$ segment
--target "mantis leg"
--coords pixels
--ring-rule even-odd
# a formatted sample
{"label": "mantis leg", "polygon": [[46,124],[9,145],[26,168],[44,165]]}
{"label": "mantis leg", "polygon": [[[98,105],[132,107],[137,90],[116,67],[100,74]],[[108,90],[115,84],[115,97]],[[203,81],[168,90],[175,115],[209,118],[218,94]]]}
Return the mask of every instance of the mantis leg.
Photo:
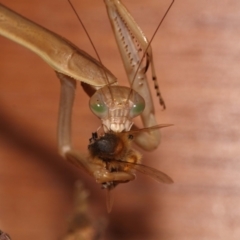
{"label": "mantis leg", "polygon": [[121,182],[125,182],[130,181],[135,179],[135,175],[131,173],[125,172],[109,172],[102,161],[94,161],[87,156],[73,149],[71,142],[71,121],[72,111],[74,100],[76,85],[76,80],[69,77],[60,73],[57,73],[58,78],[60,79],[61,85],[60,105],[59,109],[58,130],[58,145],[59,153],[67,160],[76,166],[85,170],[96,179],[96,182],[101,183],[115,181]]}
{"label": "mantis leg", "polygon": [[79,81],[85,82],[88,84],[100,87],[106,85],[106,78],[108,79],[107,83],[112,83],[116,82],[116,78],[111,72],[95,59],[85,52],[77,47],[69,41],[53,32],[37,24],[0,4],[0,35],[23,46],[36,54],[46,62],[53,69],[58,72],[71,77]]}
{"label": "mantis leg", "polygon": [[[104,0],[111,24],[122,59],[129,82],[133,89],[139,93],[145,100],[145,109],[141,116],[144,127],[148,127],[157,125],[151,93],[148,84],[146,73],[149,66],[151,66],[152,78],[161,105],[165,109],[165,104],[161,96],[159,88],[156,80],[156,76],[153,61],[152,51],[148,41],[144,34],[131,15],[120,0]],[[160,131],[150,131],[148,132],[141,132],[136,136],[135,141],[140,147],[146,150],[153,150],[160,144]],[[146,64],[144,66],[142,59],[146,60]]]}

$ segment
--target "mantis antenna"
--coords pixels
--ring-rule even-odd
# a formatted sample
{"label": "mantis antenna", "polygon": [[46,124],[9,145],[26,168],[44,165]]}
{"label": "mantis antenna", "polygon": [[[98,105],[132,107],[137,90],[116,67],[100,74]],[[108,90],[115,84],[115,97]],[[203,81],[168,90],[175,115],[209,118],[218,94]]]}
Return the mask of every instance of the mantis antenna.
{"label": "mantis antenna", "polygon": [[[140,61],[135,73],[133,79],[131,83],[131,90],[133,85],[133,84],[136,78],[138,71],[139,70],[144,58],[144,57],[148,50],[159,29],[167,15],[175,1],[176,0],[172,0],[172,1],[165,13],[158,25],[151,38],[143,54],[143,56]],[[165,104],[160,101],[160,104],[163,105],[163,111],[166,107]],[[155,88],[159,88],[158,87],[155,82]],[[131,93],[130,93],[128,98],[127,101],[129,100],[130,96]],[[154,75],[153,79],[154,81],[156,77]],[[158,91],[158,95],[160,94]]]}
{"label": "mantis antenna", "polygon": [[[90,42],[91,46],[92,46],[95,53],[97,57],[97,58],[101,64],[102,66],[103,64],[96,48],[86,28],[78,14],[71,1],[72,0],[68,0],[68,2],[70,5],[75,14],[75,15],[83,28]],[[104,71],[105,76],[107,84],[110,85],[110,83],[107,76],[106,72]],[[111,94],[112,96],[112,93]]]}

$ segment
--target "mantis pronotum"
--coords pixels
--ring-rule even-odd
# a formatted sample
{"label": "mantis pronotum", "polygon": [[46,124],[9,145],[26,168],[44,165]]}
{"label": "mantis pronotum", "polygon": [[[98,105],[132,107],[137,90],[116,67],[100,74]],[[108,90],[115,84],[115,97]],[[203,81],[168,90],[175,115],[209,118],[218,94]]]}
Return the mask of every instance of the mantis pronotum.
{"label": "mantis pronotum", "polygon": [[[22,45],[37,54],[55,70],[61,82],[61,96],[58,126],[58,144],[59,152],[63,157],[77,166],[83,168],[90,174],[105,188],[110,191],[118,184],[130,181],[135,178],[134,169],[146,174],[161,182],[172,183],[171,178],[159,171],[140,164],[141,157],[139,153],[131,148],[131,143],[133,138],[138,145],[144,149],[149,150],[155,149],[159,145],[160,139],[159,132],[155,130],[169,125],[157,125],[154,113],[154,109],[147,81],[146,72],[150,66],[154,80],[156,79],[151,48],[145,36],[123,4],[118,0],[104,0],[108,14],[129,80],[132,89],[115,85],[117,81],[113,74],[100,63],[89,55],[58,35],[24,18],[0,4],[0,34]],[[89,157],[85,158],[82,154],[73,149],[71,142],[71,119],[76,81],[82,81],[86,92],[91,96],[93,91],[97,92],[91,97],[90,104],[91,109],[102,121],[103,134],[99,135],[97,130],[90,139],[89,150]],[[145,128],[138,130],[130,130],[133,123],[132,118],[140,114]],[[165,107],[156,82],[155,84],[161,104]],[[142,58],[140,50],[146,59],[146,66],[140,62]],[[107,204],[110,211],[112,203],[110,199]],[[118,116],[119,111],[125,115]],[[144,111],[144,101],[146,106]]]}

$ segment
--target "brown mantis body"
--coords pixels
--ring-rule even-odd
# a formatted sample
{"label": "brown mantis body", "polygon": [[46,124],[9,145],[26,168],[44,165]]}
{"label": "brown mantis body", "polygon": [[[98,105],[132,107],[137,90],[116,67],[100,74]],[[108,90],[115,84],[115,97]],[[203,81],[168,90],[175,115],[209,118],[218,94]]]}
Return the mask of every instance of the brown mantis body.
{"label": "brown mantis body", "polygon": [[[152,56],[151,48],[146,38],[129,13],[119,0],[107,0],[105,1],[110,21],[112,25],[125,68],[130,84],[135,91],[116,86],[111,86],[117,81],[113,74],[100,63],[89,55],[58,35],[24,18],[3,6],[0,4],[0,34],[22,45],[37,54],[55,70],[61,82],[61,96],[58,126],[58,146],[60,154],[69,161],[83,168],[96,179],[96,181],[109,190],[113,189],[117,184],[130,181],[135,178],[133,171],[135,169],[155,178],[156,180],[167,183],[172,183],[171,178],[159,171],[140,164],[141,155],[130,147],[133,136],[136,143],[144,149],[151,150],[157,147],[160,141],[160,136],[157,128],[168,126],[169,125],[157,125],[154,115],[154,109],[146,77],[146,72],[150,64],[154,81],[156,79]],[[99,111],[96,107],[99,103],[99,99],[107,98],[107,103],[103,101],[101,107],[106,105],[111,110],[107,110],[107,115],[102,116],[102,112],[98,116],[102,121],[104,132],[100,137],[96,133],[92,138],[89,147],[89,157],[87,158],[72,147],[71,140],[71,119],[74,96],[77,80],[89,84],[91,87],[86,90],[89,94],[89,89],[97,91],[90,100],[90,105],[95,113]],[[132,125],[132,118],[138,115],[140,113],[145,129],[137,133],[129,131]],[[108,150],[107,155],[100,145],[105,144],[108,146],[114,142],[113,146]],[[141,49],[146,59],[146,65],[143,64],[139,67],[142,57],[139,53]],[[164,103],[159,92],[157,83],[155,83],[155,87],[160,98],[160,103],[165,107]],[[144,112],[139,111],[139,105],[142,111],[142,107],[141,96],[146,106]],[[132,116],[129,112],[134,111],[134,106],[139,112]],[[114,89],[117,89],[116,93],[122,92],[122,95],[116,96]],[[124,112],[125,115],[119,116],[115,113]],[[152,125],[157,127],[151,129]],[[106,88],[101,88],[106,84]],[[108,207],[111,208],[111,202]]]}

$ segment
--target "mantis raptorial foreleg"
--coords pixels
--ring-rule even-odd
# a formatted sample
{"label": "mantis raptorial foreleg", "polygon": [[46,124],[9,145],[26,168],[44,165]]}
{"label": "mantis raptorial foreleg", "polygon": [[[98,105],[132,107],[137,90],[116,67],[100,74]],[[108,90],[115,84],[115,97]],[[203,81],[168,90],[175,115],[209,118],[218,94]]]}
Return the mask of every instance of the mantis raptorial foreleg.
{"label": "mantis raptorial foreleg", "polygon": [[[145,109],[141,115],[142,120],[145,127],[153,126],[157,124],[155,117],[153,103],[150,90],[148,84],[146,73],[149,65],[151,66],[152,78],[161,104],[165,109],[165,104],[161,96],[157,82],[156,77],[151,48],[146,37],[124,5],[122,4],[120,0],[104,0],[106,5],[109,18],[119,49],[128,79],[131,86],[144,98],[146,105]],[[146,150],[151,150],[157,147],[160,142],[160,131],[152,131],[139,134],[135,139],[136,143]],[[146,65],[140,64],[143,54],[145,54],[146,60]]]}
{"label": "mantis raptorial foreleg", "polygon": [[81,81],[94,86],[99,87],[106,85],[106,75],[109,83],[113,83],[117,81],[115,76],[110,71],[88,54],[71,43],[67,40],[60,36],[23,17],[4,6],[0,4],[0,35],[1,35],[29,49],[39,56],[57,72],[64,74],[76,80]]}

